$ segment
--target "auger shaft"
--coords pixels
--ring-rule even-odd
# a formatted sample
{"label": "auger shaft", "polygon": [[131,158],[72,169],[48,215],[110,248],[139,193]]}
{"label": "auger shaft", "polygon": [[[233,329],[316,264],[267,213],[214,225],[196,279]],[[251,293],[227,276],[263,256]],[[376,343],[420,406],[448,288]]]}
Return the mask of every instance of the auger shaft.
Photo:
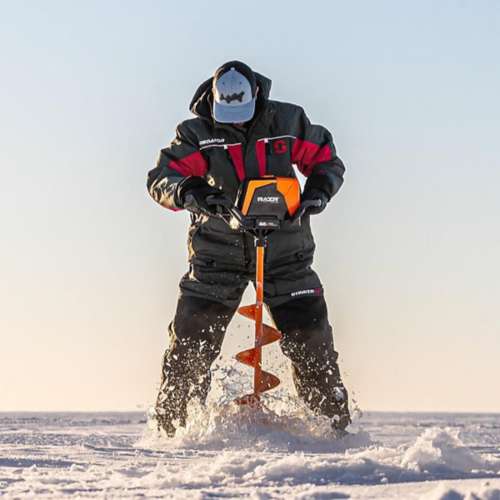
{"label": "auger shaft", "polygon": [[259,399],[260,395],[260,385],[262,378],[262,351],[263,329],[264,277],[264,256],[265,248],[264,244],[259,245],[259,240],[257,240],[256,255],[256,293],[255,316],[255,354],[254,377],[254,393],[256,398]]}

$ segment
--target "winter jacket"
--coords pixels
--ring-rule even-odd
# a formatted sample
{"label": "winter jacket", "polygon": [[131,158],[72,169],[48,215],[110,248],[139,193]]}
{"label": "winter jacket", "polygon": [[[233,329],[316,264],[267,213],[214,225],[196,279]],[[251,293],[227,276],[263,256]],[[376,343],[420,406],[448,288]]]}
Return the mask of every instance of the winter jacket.
{"label": "winter jacket", "polygon": [[[294,164],[306,178],[305,189],[311,188],[322,189],[330,199],[343,184],[344,165],[336,153],[331,134],[325,127],[311,124],[303,109],[296,105],[268,99],[272,81],[256,72],[259,89],[255,116],[246,129],[241,130],[231,125],[215,122],[211,114],[212,104],[211,78],[202,83],[193,97],[190,108],[195,117],[182,122],[177,128],[176,136],[169,146],[162,149],[156,167],[149,172],[147,184],[149,192],[155,201],[168,209],[177,210],[182,208],[176,194],[177,184],[187,176],[200,176],[235,200],[241,182],[246,178],[253,178],[268,175],[295,177]],[[241,243],[242,235],[226,226],[222,220],[200,216],[193,217],[190,233],[190,261],[201,255],[221,262],[218,267],[231,266],[231,258],[249,258],[239,255],[236,249],[248,243]],[[285,264],[287,259],[299,258],[307,266],[312,263],[314,244],[307,216],[301,225],[287,225],[281,230],[270,235],[268,263]],[[197,241],[192,240],[197,232]],[[253,252],[246,248],[246,254]]]}

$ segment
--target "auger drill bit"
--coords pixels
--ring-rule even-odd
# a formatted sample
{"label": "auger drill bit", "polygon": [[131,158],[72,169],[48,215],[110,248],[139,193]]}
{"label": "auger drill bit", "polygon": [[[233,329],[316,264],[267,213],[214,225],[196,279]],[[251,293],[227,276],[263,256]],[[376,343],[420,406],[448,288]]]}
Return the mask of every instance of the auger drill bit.
{"label": "auger drill bit", "polygon": [[255,321],[255,340],[254,347],[243,351],[236,355],[236,359],[240,362],[254,368],[253,392],[236,399],[237,403],[243,405],[258,406],[260,402],[260,395],[264,392],[271,390],[280,384],[279,378],[272,374],[262,369],[262,347],[280,340],[282,336],[278,330],[270,326],[263,323],[264,275],[264,253],[265,243],[257,240],[256,273],[256,304],[241,307],[237,310],[240,314]]}

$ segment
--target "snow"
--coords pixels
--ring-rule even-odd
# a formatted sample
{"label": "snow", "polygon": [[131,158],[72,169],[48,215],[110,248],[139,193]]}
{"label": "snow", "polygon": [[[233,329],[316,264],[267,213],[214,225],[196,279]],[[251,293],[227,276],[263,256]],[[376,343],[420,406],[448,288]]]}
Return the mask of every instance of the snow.
{"label": "snow", "polygon": [[266,407],[258,411],[232,404],[234,397],[248,392],[249,377],[240,366],[215,366],[213,386],[206,406],[190,405],[188,426],[171,439],[158,434],[152,414],[134,413],[0,413],[0,496],[7,498],[59,498],[63,496],[119,498],[246,498],[263,499],[284,498],[317,499],[344,498],[394,498],[440,500],[500,500],[500,414],[454,414],[368,413],[364,415],[355,407],[355,419],[346,438],[336,439],[327,419],[312,414],[292,396],[285,382],[266,399]]}
{"label": "snow", "polygon": [[0,413],[0,496],[15,497],[58,498],[65,495],[81,497],[130,497],[209,498],[218,497],[279,498],[419,498],[430,500],[480,499],[500,500],[500,415],[367,413],[352,426],[353,435],[343,440],[328,439],[320,417],[312,427],[312,418],[303,420],[304,426],[293,416],[280,416],[272,412],[255,413],[229,404],[218,408],[197,408],[194,412],[195,422],[172,441],[160,436],[148,426],[147,417],[139,413]]}

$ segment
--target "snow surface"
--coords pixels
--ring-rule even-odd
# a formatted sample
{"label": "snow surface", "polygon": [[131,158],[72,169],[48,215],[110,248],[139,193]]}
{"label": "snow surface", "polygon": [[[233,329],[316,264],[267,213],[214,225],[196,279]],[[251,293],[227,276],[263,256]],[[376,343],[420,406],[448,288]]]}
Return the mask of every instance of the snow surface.
{"label": "snow surface", "polygon": [[233,398],[248,391],[250,379],[241,366],[224,364],[214,368],[214,380],[206,406],[190,405],[188,426],[172,439],[161,436],[156,429],[154,417],[139,413],[0,413],[0,498],[59,498],[63,496],[119,498],[244,498],[265,499],[280,498],[319,499],[342,498],[392,498],[438,500],[500,500],[500,414],[432,414],[362,413],[354,407],[355,422],[350,427],[351,435],[343,439],[335,439],[327,419],[312,414],[292,396],[286,381],[266,398],[266,408],[259,412],[234,405]]}
{"label": "snow surface", "polygon": [[420,498],[430,500],[483,499],[500,500],[500,415],[368,413],[352,425],[354,434],[346,439],[337,441],[320,436],[321,422],[313,429],[310,421],[301,426],[294,418],[261,413],[257,416],[229,405],[218,410],[202,410],[196,423],[174,440],[167,440],[148,427],[147,417],[139,413],[0,413],[0,495],[9,498],[29,496],[39,498],[73,495],[83,497],[231,498],[235,497],[270,498]]}

